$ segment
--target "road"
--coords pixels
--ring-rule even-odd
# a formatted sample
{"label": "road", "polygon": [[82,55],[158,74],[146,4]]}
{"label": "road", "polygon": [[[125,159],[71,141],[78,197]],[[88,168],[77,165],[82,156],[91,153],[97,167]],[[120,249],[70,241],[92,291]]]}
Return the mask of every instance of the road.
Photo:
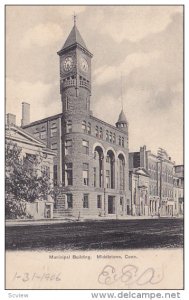
{"label": "road", "polygon": [[177,248],[183,246],[183,219],[145,219],[143,220],[95,220],[80,222],[61,223],[61,224],[28,225],[10,226],[6,228],[6,249],[13,250],[67,250],[71,249],[75,250],[116,249],[127,249],[162,248]]}

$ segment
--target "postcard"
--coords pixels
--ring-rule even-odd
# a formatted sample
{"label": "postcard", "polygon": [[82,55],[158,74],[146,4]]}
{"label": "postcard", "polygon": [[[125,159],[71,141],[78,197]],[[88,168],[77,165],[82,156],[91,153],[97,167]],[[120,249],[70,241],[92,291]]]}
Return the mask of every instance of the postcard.
{"label": "postcard", "polygon": [[184,5],[7,5],[5,9],[6,67],[5,194],[5,242],[6,246],[5,289],[12,290],[184,290],[184,257],[183,253],[184,209],[183,116],[183,51],[184,37],[183,33]]}

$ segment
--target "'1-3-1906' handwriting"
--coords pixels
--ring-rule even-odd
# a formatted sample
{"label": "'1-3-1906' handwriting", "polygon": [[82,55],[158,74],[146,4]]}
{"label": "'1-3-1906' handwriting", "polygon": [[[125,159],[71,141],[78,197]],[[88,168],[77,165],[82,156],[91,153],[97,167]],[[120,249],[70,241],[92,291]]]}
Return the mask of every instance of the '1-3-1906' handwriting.
{"label": "'1-3-1906' handwriting", "polygon": [[50,282],[54,281],[57,282],[62,280],[61,277],[61,273],[57,273],[39,272],[22,272],[24,273],[15,272],[14,276],[13,277],[13,281],[18,280],[19,280],[23,282],[40,281],[38,282],[46,281]]}

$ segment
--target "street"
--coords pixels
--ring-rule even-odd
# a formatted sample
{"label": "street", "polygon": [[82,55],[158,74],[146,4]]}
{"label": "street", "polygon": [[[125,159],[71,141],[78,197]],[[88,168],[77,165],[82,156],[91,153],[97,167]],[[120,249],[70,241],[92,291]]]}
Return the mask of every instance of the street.
{"label": "street", "polygon": [[174,248],[183,247],[183,219],[145,219],[143,220],[93,220],[81,222],[77,221],[67,223],[36,225],[23,225],[6,227],[6,250],[69,250],[71,249],[76,250],[115,249],[119,250],[123,249],[166,248]]}

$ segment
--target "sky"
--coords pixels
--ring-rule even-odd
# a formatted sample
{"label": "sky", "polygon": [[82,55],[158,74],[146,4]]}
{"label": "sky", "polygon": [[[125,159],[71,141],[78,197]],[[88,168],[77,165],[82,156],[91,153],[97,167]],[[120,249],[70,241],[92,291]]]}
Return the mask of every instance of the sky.
{"label": "sky", "polygon": [[25,101],[31,104],[31,122],[61,112],[61,102],[59,90],[59,59],[57,52],[63,45],[73,26],[73,13],[77,13],[77,26],[90,52],[94,55],[92,59],[92,85],[91,108],[95,116],[112,124],[116,124],[121,108],[121,89],[122,91],[123,106],[129,125],[129,151],[138,151],[141,145],[145,145],[156,154],[158,147],[163,147],[177,164],[183,164],[183,11],[182,6],[7,6],[6,11],[6,112],[16,114],[17,120],[17,125],[20,125],[21,115],[21,103]]}

